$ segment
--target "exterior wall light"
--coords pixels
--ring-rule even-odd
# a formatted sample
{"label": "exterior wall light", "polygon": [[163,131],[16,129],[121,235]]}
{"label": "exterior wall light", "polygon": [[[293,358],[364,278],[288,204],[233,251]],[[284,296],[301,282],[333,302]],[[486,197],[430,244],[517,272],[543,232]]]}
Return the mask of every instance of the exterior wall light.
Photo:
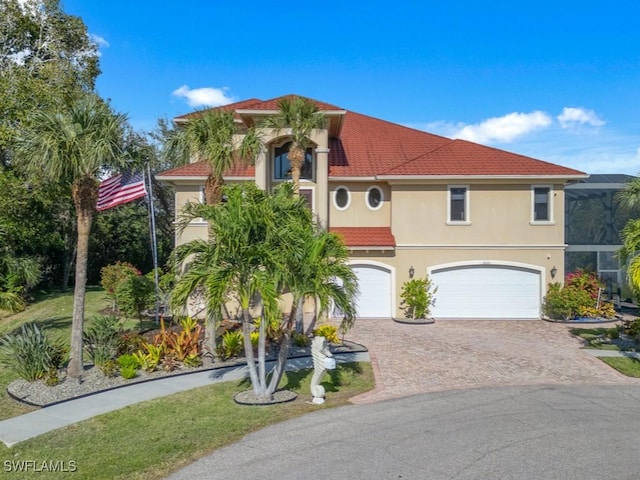
{"label": "exterior wall light", "polygon": [[555,265],[554,265],[550,271],[551,277],[552,279],[555,278],[555,277],[557,273],[557,269]]}
{"label": "exterior wall light", "polygon": [[413,279],[415,272],[415,270],[413,266],[411,266],[409,270],[409,275],[410,279]]}

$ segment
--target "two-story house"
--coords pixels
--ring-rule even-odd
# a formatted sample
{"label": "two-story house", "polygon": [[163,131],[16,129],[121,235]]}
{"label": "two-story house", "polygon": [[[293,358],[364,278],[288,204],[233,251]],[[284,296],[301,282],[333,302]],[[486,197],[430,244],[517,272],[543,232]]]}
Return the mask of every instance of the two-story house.
{"label": "two-story house", "polygon": [[[542,300],[549,282],[562,280],[564,273],[564,188],[567,183],[588,177],[581,171],[461,140],[453,140],[350,111],[323,102],[313,101],[327,119],[326,128],[314,130],[303,169],[300,189],[322,226],[342,235],[350,250],[351,264],[359,279],[360,291],[358,310],[360,317],[402,317],[400,294],[404,283],[412,277],[429,276],[438,288],[432,314],[435,318],[514,319],[540,318]],[[225,182],[254,181],[260,188],[268,189],[289,179],[288,149],[290,144],[286,134],[262,129],[264,147],[253,166],[235,168],[225,174]],[[209,170],[206,162],[197,162],[158,174],[156,179],[174,184],[177,212],[188,201],[202,201],[202,189]],[[260,126],[262,118],[279,113],[277,98],[265,101],[252,99],[221,107],[235,112],[239,133],[248,126]],[[187,229],[176,237],[177,245],[207,235],[207,224],[193,222]],[[175,118],[175,123],[188,122],[191,114]]]}

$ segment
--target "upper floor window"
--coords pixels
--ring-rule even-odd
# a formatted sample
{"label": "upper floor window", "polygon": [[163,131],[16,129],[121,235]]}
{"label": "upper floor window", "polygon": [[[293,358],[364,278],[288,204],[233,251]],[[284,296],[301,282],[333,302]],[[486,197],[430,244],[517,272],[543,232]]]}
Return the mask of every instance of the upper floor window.
{"label": "upper floor window", "polygon": [[449,213],[448,218],[448,222],[459,223],[469,223],[469,196],[468,187],[464,186],[450,186],[448,192],[449,200],[448,207]]}
{"label": "upper floor window", "polygon": [[350,201],[350,192],[345,186],[339,186],[334,192],[334,204],[338,210],[345,210],[349,207]]}
{"label": "upper floor window", "polygon": [[377,186],[373,186],[368,189],[366,196],[367,206],[372,210],[377,210],[382,207],[383,199],[383,193],[381,189]]}
{"label": "upper floor window", "polygon": [[[274,167],[273,178],[276,180],[288,180],[292,178],[291,166],[288,157],[288,152],[292,142],[288,142],[280,146],[276,146],[274,149]],[[300,179],[313,180],[313,153],[311,148],[307,148],[304,162],[301,168]]]}
{"label": "upper floor window", "polygon": [[551,203],[552,199],[551,192],[551,188],[547,186],[533,186],[533,207],[532,218],[533,222],[548,222],[552,221],[551,211]]}

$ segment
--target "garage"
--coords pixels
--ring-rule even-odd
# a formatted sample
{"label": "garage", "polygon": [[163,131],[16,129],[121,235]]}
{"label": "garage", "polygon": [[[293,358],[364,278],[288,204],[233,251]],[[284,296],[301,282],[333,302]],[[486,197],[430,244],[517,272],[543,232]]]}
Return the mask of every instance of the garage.
{"label": "garage", "polygon": [[357,307],[358,317],[365,318],[390,318],[392,315],[392,305],[391,301],[392,291],[391,270],[381,266],[353,264],[351,266],[358,279],[360,292],[357,303]]}
{"label": "garage", "polygon": [[436,302],[432,310],[432,316],[437,319],[541,319],[541,276],[540,271],[524,267],[500,265],[464,265],[431,269],[430,278],[438,289],[435,296]]}

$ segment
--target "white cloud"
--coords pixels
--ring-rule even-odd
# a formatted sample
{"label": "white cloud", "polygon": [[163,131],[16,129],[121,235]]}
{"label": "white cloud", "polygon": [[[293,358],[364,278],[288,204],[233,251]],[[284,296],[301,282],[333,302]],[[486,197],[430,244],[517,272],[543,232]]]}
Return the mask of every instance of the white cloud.
{"label": "white cloud", "polygon": [[490,118],[474,125],[466,125],[451,136],[457,138],[479,143],[504,142],[510,142],[533,131],[548,127],[553,122],[550,116],[541,111],[535,111],[530,113],[521,113],[515,112],[507,114],[501,117]]}
{"label": "white cloud", "polygon": [[235,102],[235,98],[227,94],[228,87],[217,88],[207,87],[194,89],[190,89],[187,85],[183,85],[172,92],[172,95],[177,97],[186,99],[187,102],[190,107],[215,107]]}
{"label": "white cloud", "polygon": [[565,129],[575,129],[585,125],[596,127],[604,125],[606,123],[601,119],[600,119],[594,111],[582,108],[569,107],[565,107],[560,115],[556,116],[561,127]]}

